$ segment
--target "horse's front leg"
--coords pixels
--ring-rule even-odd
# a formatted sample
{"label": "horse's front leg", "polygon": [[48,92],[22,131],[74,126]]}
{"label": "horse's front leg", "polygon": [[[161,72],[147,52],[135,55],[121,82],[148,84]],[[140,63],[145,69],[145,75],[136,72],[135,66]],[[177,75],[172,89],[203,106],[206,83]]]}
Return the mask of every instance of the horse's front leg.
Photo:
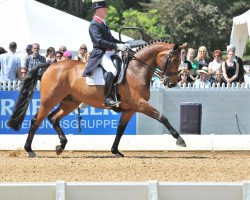
{"label": "horse's front leg", "polygon": [[142,99],[138,102],[139,113],[140,112],[159,121],[161,123],[165,125],[165,126],[169,131],[172,136],[177,139],[176,143],[177,145],[182,147],[186,147],[186,143],[185,142],[178,132],[175,130],[169,122],[167,118],[153,107],[146,101],[147,100]]}
{"label": "horse's front leg", "polygon": [[134,113],[134,111],[129,110],[128,112],[127,110],[123,112],[122,113],[117,130],[116,136],[113,144],[111,150],[112,154],[113,154],[117,157],[124,157],[124,155],[118,150],[118,146],[120,142],[120,140],[126,128],[129,121],[133,115]]}

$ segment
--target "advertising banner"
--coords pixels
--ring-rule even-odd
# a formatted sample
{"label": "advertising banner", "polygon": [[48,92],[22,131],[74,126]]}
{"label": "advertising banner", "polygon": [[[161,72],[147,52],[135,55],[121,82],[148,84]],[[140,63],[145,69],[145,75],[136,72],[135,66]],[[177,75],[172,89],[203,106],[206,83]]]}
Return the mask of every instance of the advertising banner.
{"label": "advertising banner", "polygon": [[[93,107],[88,106],[84,109],[80,109],[80,114],[81,118],[80,123],[81,130],[79,133],[78,126],[78,111],[76,110],[66,116],[61,120],[60,125],[65,134],[88,135],[111,135],[115,134],[118,126],[121,114],[110,110],[93,108]],[[0,91],[0,134],[27,134],[30,126],[30,121],[34,116],[37,112],[40,104],[40,91],[35,91],[32,99],[28,108],[25,118],[19,131],[15,131],[8,127],[7,123],[13,111],[15,103],[17,100],[19,93],[18,91]],[[47,117],[41,124],[39,128],[36,133],[39,134],[57,134],[48,120]],[[125,131],[125,134],[130,135],[136,135],[136,115],[134,115],[130,121]]]}

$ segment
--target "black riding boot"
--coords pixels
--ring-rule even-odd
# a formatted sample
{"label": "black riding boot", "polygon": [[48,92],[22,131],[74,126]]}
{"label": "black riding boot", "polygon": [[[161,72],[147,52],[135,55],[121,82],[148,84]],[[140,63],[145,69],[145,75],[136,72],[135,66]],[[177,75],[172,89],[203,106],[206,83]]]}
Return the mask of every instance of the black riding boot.
{"label": "black riding boot", "polygon": [[110,107],[115,106],[120,103],[114,100],[110,97],[111,93],[111,88],[112,90],[113,83],[115,76],[110,72],[106,72],[104,75],[105,84],[104,89],[104,102],[105,106]]}

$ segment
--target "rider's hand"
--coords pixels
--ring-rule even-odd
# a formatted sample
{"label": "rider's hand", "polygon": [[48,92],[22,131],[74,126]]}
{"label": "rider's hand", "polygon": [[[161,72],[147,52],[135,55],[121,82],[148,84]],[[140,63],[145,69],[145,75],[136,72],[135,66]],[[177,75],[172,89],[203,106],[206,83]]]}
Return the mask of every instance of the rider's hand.
{"label": "rider's hand", "polygon": [[117,50],[123,51],[127,49],[128,48],[127,44],[116,44],[117,46]]}

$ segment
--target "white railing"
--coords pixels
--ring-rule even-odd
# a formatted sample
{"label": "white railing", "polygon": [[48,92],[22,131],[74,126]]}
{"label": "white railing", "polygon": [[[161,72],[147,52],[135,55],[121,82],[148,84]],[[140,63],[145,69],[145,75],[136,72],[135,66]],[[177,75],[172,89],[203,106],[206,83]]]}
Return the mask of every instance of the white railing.
{"label": "white railing", "polygon": [[[237,83],[232,83],[231,85],[227,85],[223,83],[221,86],[217,86],[214,82],[212,85],[204,86],[206,85],[197,85],[193,83],[187,83],[189,84],[184,84],[182,87],[178,86],[172,88],[175,89],[250,89],[250,84],[246,83],[248,84],[242,83],[243,84]],[[152,88],[167,88],[164,85],[158,82],[154,82],[151,87]]]}
{"label": "white railing", "polygon": [[[5,91],[19,91],[21,89],[22,85],[22,81],[1,81],[0,84],[0,90]],[[35,89],[38,90],[40,90],[40,81],[38,81]]]}
{"label": "white railing", "polygon": [[0,183],[0,199],[7,200],[18,200],[22,199],[29,200],[56,200],[80,200],[84,199],[89,200],[145,200],[250,200],[250,181],[232,183],[228,182],[172,182],[159,182],[155,181],[143,182],[74,182],[56,181],[58,182],[30,183]]}

